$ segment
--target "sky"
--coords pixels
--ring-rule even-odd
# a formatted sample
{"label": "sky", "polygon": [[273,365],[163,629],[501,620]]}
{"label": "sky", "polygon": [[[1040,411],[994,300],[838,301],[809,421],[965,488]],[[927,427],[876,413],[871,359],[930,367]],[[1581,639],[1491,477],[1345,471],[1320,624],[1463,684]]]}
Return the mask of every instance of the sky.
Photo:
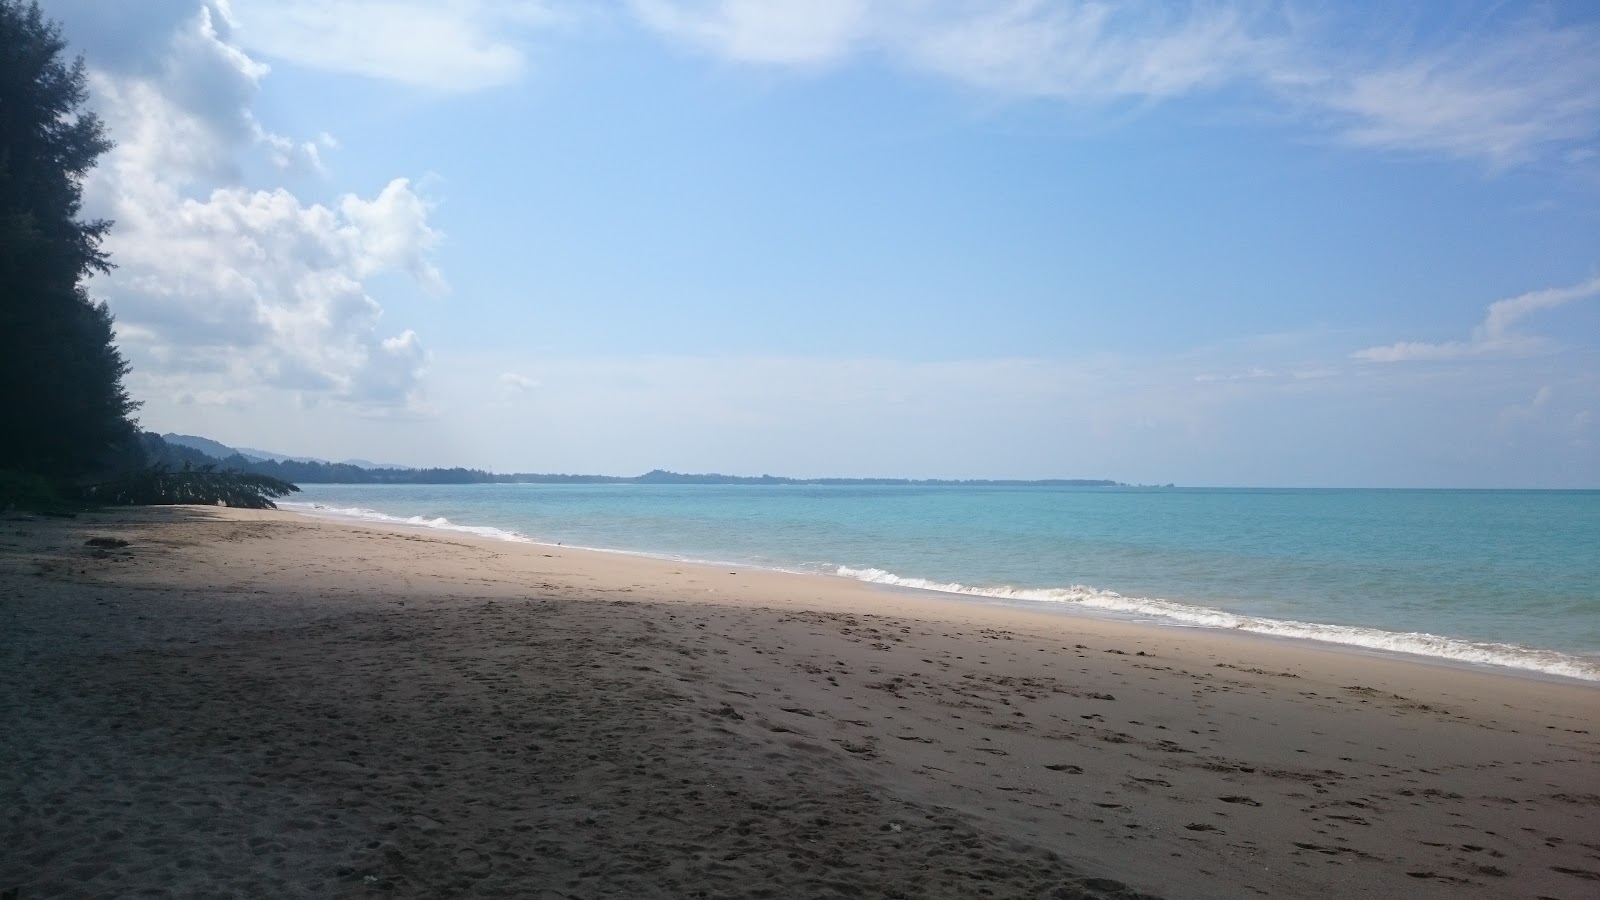
{"label": "sky", "polygon": [[1593,3],[968,0],[44,0],[88,70],[92,105],[117,144],[85,182],[85,213],[116,220],[105,246],[118,268],[89,286],[114,312],[142,427],[298,455],[512,471],[636,474],[650,469],[801,476],[1092,478],[1184,485],[1600,488],[1600,7]]}

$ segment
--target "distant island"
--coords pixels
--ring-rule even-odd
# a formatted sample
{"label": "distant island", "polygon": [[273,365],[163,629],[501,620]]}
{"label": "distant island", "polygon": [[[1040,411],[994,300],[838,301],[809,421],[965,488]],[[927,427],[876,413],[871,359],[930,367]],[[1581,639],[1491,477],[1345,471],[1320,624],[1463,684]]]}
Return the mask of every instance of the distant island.
{"label": "distant island", "polygon": [[208,438],[189,435],[144,433],[148,455],[171,466],[208,466],[268,476],[297,484],[460,484],[487,483],[554,484],[737,484],[782,485],[927,486],[950,485],[973,486],[1129,487],[1121,482],[1104,479],[960,479],[850,478],[794,478],[770,475],[742,476],[715,474],[684,474],[657,469],[637,476],[525,473],[504,474],[458,467],[443,468],[375,467],[358,460],[336,462],[232,448]]}

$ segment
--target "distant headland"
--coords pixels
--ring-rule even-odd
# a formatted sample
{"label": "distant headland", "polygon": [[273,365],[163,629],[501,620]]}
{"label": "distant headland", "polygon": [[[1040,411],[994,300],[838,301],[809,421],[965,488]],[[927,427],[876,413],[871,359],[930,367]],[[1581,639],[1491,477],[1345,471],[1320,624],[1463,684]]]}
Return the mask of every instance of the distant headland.
{"label": "distant headland", "polygon": [[959,485],[964,486],[1130,487],[1123,483],[1106,479],[918,479],[896,478],[795,478],[769,475],[743,476],[716,474],[686,474],[657,469],[638,476],[531,473],[496,473],[470,468],[420,468],[374,465],[364,460],[334,462],[308,457],[294,457],[246,448],[234,448],[208,438],[170,433],[161,436],[146,432],[145,439],[152,456],[170,465],[211,466],[269,476],[298,484],[467,484],[479,483],[578,484],[790,485],[919,486]]}

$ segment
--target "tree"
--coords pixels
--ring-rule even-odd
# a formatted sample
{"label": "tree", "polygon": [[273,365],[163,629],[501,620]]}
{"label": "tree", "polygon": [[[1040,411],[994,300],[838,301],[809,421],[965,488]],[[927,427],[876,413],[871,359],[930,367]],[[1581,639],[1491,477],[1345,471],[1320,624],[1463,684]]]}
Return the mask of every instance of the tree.
{"label": "tree", "polygon": [[74,484],[138,458],[137,433],[129,417],[136,407],[121,383],[129,368],[114,343],[110,310],[89,298],[84,281],[95,272],[108,272],[111,264],[99,245],[112,224],[104,220],[80,220],[83,178],[111,146],[99,117],[81,108],[88,98],[83,58],[64,61],[66,45],[58,26],[44,17],[37,2],[0,0],[0,433],[0,468],[41,474],[60,484]]}
{"label": "tree", "polygon": [[186,465],[174,473],[158,455],[154,460],[130,417],[136,407],[121,382],[129,367],[115,344],[111,311],[88,296],[85,280],[112,267],[100,244],[112,225],[108,220],[81,220],[83,179],[111,145],[99,117],[82,108],[89,97],[84,59],[64,60],[67,45],[57,24],[46,19],[36,1],[0,0],[0,507],[13,503],[38,504],[51,493],[102,503],[223,503],[231,506],[272,507],[271,499],[299,489],[272,477]]}
{"label": "tree", "polygon": [[83,496],[96,502],[113,505],[171,505],[184,504],[223,505],[240,508],[267,509],[276,508],[272,500],[300,490],[295,484],[264,475],[231,471],[218,471],[213,465],[193,466],[186,464],[175,472],[162,463],[155,463],[125,477],[109,482],[85,486]]}

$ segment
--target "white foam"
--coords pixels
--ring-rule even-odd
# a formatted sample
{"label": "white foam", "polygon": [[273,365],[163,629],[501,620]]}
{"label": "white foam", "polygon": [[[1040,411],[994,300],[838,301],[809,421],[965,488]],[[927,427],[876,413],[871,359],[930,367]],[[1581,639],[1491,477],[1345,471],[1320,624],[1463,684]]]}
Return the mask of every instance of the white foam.
{"label": "white foam", "polygon": [[314,503],[290,502],[279,501],[278,506],[289,511],[316,517],[366,521],[384,524],[436,529],[469,534],[482,537],[521,543],[538,543],[531,538],[518,532],[485,526],[458,525],[443,517],[399,517],[360,507],[343,508]]}
{"label": "white foam", "polygon": [[1067,588],[1030,589],[1007,586],[981,587],[901,576],[876,568],[860,569],[841,566],[835,571],[838,575],[872,583],[1011,601],[1069,604],[1073,607],[1157,619],[1174,624],[1244,631],[1266,635],[1295,638],[1447,659],[1467,663],[1501,666],[1600,682],[1600,662],[1553,651],[1500,643],[1470,641],[1420,632],[1399,633],[1364,627],[1332,625],[1250,616],[1156,598],[1132,597],[1080,585]]}
{"label": "white foam", "polygon": [[[1233,630],[1438,658],[1464,663],[1499,666],[1591,681],[1600,681],[1600,661],[1552,651],[1491,642],[1477,642],[1420,632],[1401,633],[1355,626],[1342,626],[1249,616],[1157,598],[1136,597],[1080,585],[1064,588],[1033,589],[1008,586],[975,586],[899,576],[881,569],[825,566],[824,571],[870,583],[1017,602],[1061,604],[1116,615],[1152,618],[1167,624]],[[315,503],[279,501],[280,508],[310,516],[442,530],[526,544],[544,543],[521,533],[492,527],[456,524],[443,517],[399,517],[360,507],[342,508]],[[712,565],[749,565],[601,548],[578,547],[574,548]]]}
{"label": "white foam", "polygon": [[487,526],[474,526],[457,524],[444,517],[427,517],[423,516],[401,517],[359,507],[335,507],[309,502],[291,502],[277,501],[277,506],[288,511],[313,517],[371,522],[386,525],[439,529],[497,540],[594,552],[715,566],[749,566],[745,562],[704,559],[679,555],[626,550],[536,539],[520,532]]}

